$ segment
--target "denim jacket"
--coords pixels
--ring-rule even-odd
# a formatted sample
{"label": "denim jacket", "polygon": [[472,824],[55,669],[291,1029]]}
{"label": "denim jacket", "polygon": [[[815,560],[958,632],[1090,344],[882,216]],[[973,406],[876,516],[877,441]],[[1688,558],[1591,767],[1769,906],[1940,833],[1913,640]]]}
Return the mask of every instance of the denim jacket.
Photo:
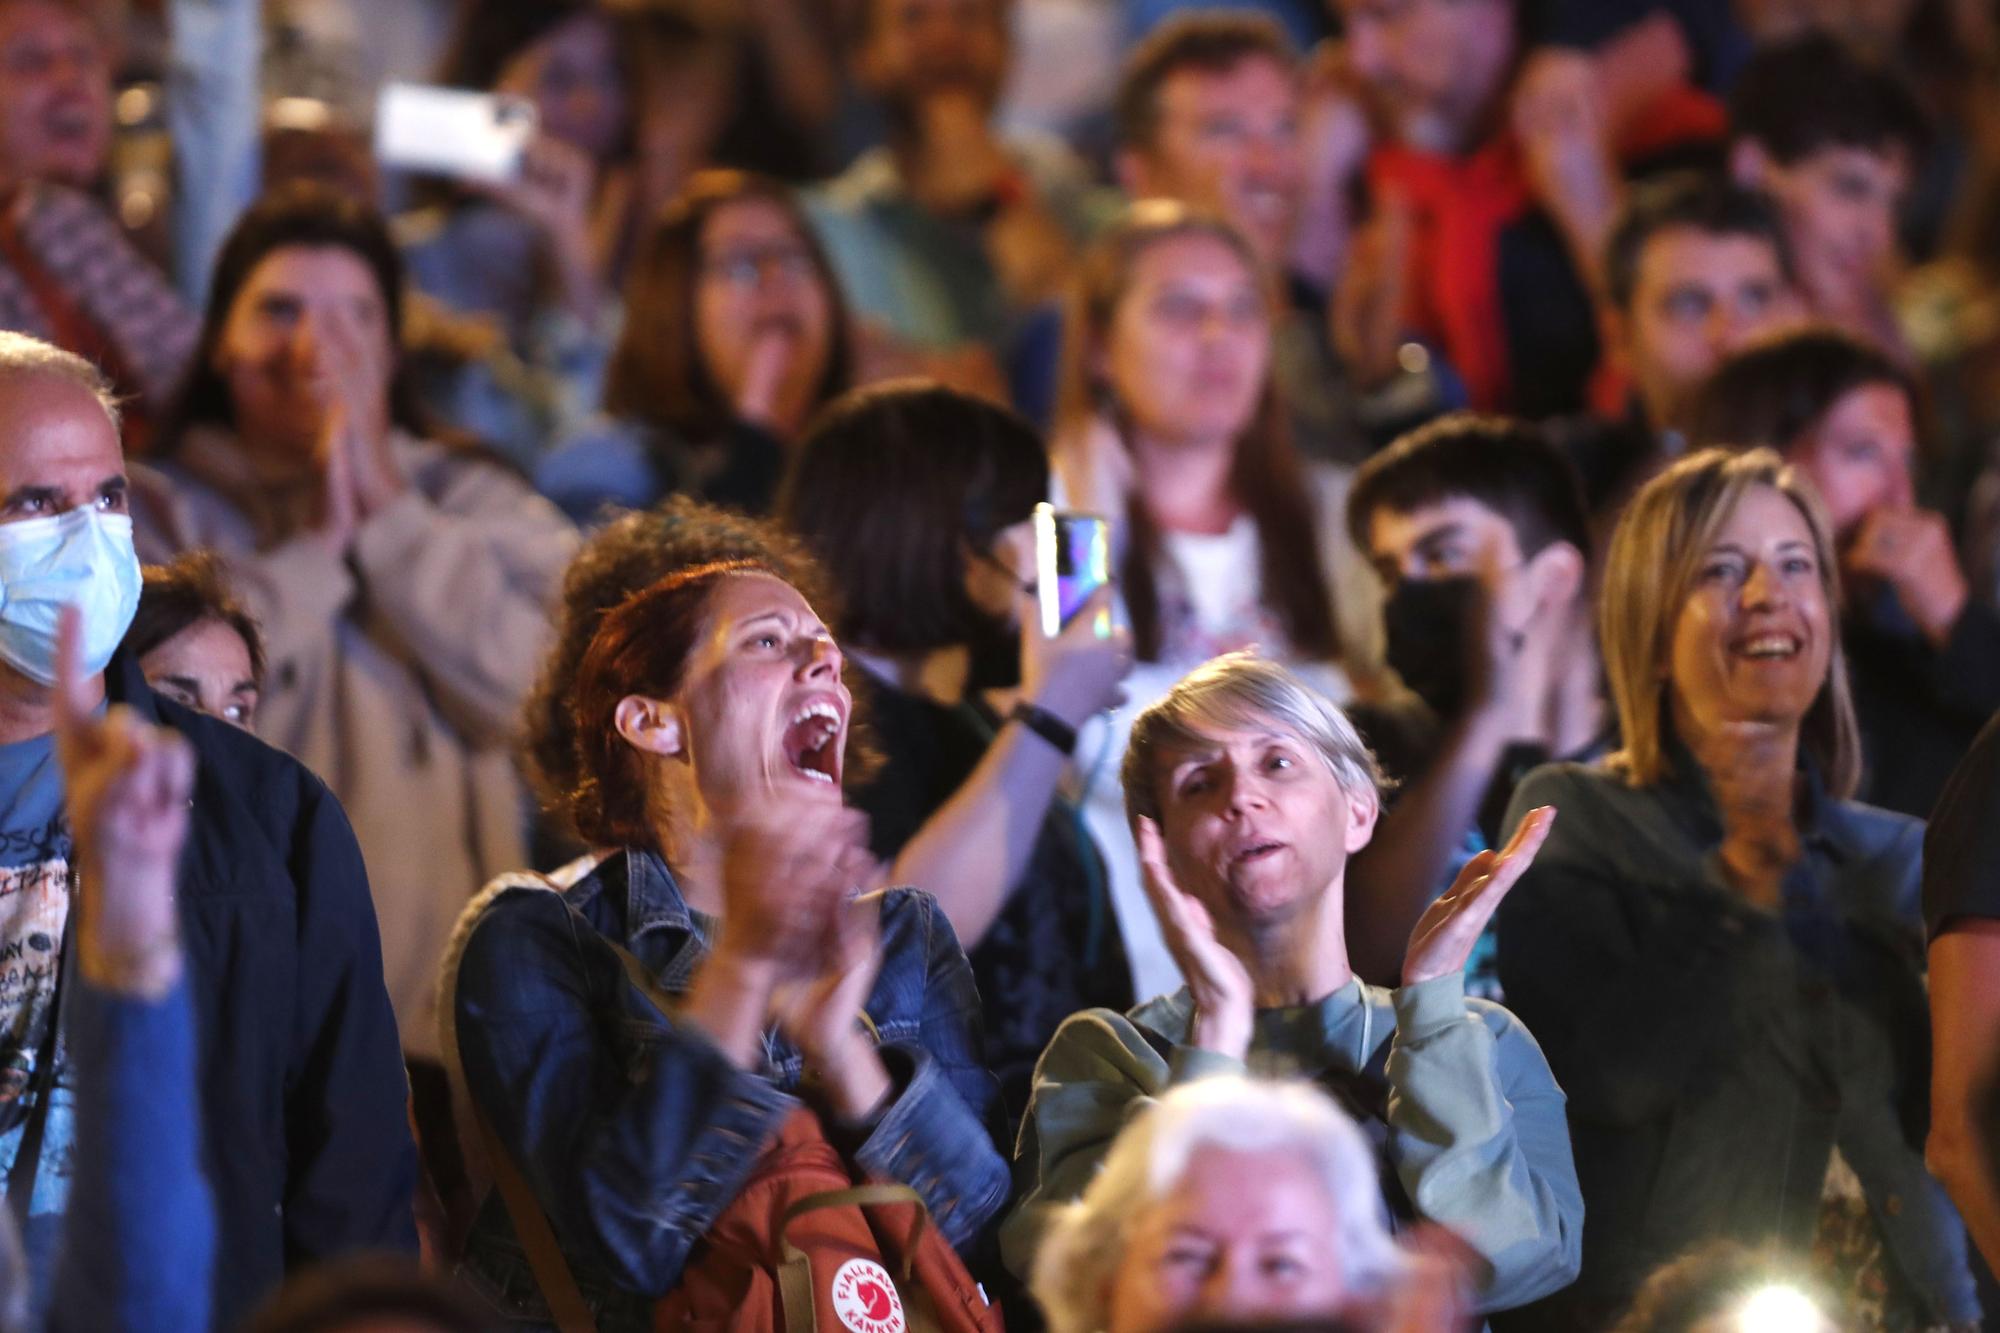
{"label": "denim jacket", "polygon": [[[1786,877],[1776,911],[1759,911],[1727,886],[1718,862],[1723,823],[1705,777],[1679,746],[1663,781],[1638,788],[1603,770],[1568,764],[1539,768],[1517,790],[1503,827],[1511,829],[1536,805],[1556,805],[1561,815],[1535,863],[1499,909],[1500,966],[1510,1005],[1537,1035],[1567,1093],[1577,1166],[1589,1212],[1582,1277],[1573,1292],[1580,1327],[1621,1304],[1650,1269],[1712,1235],[1809,1246],[1835,1148],[1858,1178],[1888,1258],[1931,1323],[1976,1318],[1964,1229],[1948,1198],[1923,1165],[1929,1050],[1918,895],[1923,827],[1917,820],[1829,796],[1806,764],[1798,860]],[[1539,1330],[1573,1326],[1546,1310],[1531,1325]]]}
{"label": "denim jacket", "polygon": [[[797,1103],[804,1059],[778,1032],[766,1032],[764,1068],[755,1074],[735,1067],[702,1034],[677,1024],[631,984],[610,940],[629,950],[670,996],[686,992],[716,925],[686,905],[665,862],[646,850],[612,853],[565,892],[513,880],[483,895],[467,918],[450,1007],[467,1090],[485,1120],[531,1184],[602,1329],[650,1329],[650,1303],[675,1285],[692,1248],[737,1194],[765,1144]],[[893,889],[881,909],[882,967],[867,1007],[897,1091],[876,1121],[847,1137],[828,1125],[862,1174],[915,1187],[941,1231],[968,1256],[986,1242],[1009,1189],[1007,1164],[994,1145],[1000,1112],[998,1085],[981,1063],[978,999],[970,970],[947,920],[928,894]],[[547,1318],[499,1198],[489,1197],[468,1241],[465,1275],[507,1314],[528,1321]]]}

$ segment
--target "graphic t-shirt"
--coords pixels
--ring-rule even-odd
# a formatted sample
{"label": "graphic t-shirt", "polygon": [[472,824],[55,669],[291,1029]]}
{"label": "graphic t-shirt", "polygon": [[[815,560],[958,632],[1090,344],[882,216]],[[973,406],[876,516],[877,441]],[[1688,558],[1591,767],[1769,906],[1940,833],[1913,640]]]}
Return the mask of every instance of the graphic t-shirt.
{"label": "graphic t-shirt", "polygon": [[39,1062],[53,1054],[54,1078],[23,1241],[35,1286],[38,1317],[46,1291],[72,1171],[74,1088],[65,1050],[49,1038],[57,1017],[57,989],[63,940],[71,906],[70,839],[62,808],[62,786],[51,734],[0,747],[0,1180],[10,1179],[28,1123],[36,1113]]}

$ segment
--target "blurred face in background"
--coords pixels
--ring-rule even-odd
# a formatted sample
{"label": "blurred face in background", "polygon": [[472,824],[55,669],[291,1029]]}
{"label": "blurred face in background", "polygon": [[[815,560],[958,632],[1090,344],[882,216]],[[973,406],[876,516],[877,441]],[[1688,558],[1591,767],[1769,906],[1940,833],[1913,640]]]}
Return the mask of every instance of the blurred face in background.
{"label": "blurred face in background", "polygon": [[1798,317],[1798,300],[1785,279],[1777,250],[1763,237],[1705,231],[1692,227],[1671,227],[1647,240],[1638,259],[1629,309],[1614,316],[1612,338],[1651,426],[1656,429],[1680,428],[1698,390],[1724,357],[1757,335]]}
{"label": "blurred face in background", "polygon": [[1803,438],[1786,449],[1786,458],[1810,481],[1823,502],[1837,538],[1852,534],[1870,514],[1880,509],[1907,509],[1914,501],[1912,474],[1916,445],[1914,413],[1907,393],[1894,382],[1861,385],[1840,397]]}
{"label": "blurred face in background", "polygon": [[1122,180],[1132,197],[1169,197],[1223,217],[1250,241],[1264,264],[1275,267],[1284,261],[1297,219],[1302,185],[1297,79],[1291,66],[1265,55],[1249,55],[1220,71],[1188,66],[1169,75],[1158,88],[1158,120],[1152,144],[1125,154],[1120,163]]}
{"label": "blurred face in background", "polygon": [[703,365],[726,399],[739,402],[746,379],[769,369],[754,364],[760,357],[782,367],[777,402],[788,419],[807,409],[825,375],[832,342],[832,301],[808,244],[786,212],[776,204],[753,198],[720,206],[702,228],[694,317]]}
{"label": "blurred face in background", "polygon": [[1332,1314],[1349,1296],[1336,1238],[1343,1234],[1341,1219],[1320,1172],[1291,1150],[1240,1151],[1209,1145],[1196,1149],[1179,1181],[1131,1219],[1125,1251],[1111,1281],[1106,1322],[1107,1333],[1157,1333],[1189,1321],[1243,1322]]}
{"label": "blurred face in background", "polygon": [[[213,355],[214,367],[228,388],[238,435],[247,449],[273,460],[315,468],[314,454],[329,404],[342,392],[359,391],[371,398],[370,410],[384,414],[394,361],[388,306],[371,268],[359,255],[343,247],[314,245],[278,247],[256,264],[233,300]],[[368,381],[351,389],[339,381],[335,340],[351,351],[357,374]]]}
{"label": "blurred face in background", "polygon": [[1506,87],[1516,53],[1515,0],[1333,0],[1345,27],[1345,51],[1350,66],[1366,87],[1378,110],[1404,139],[1435,151],[1458,151],[1468,148],[1482,118]]}
{"label": "blurred face in background", "polygon": [[518,54],[503,70],[495,90],[532,100],[538,111],[541,131],[603,161],[615,153],[627,130],[630,99],[612,25],[602,16],[586,11],[560,24]]}
{"label": "blurred face in background", "polygon": [[79,187],[92,185],[104,169],[112,133],[111,70],[104,38],[88,17],[55,0],[0,0],[0,181],[48,180]]}
{"label": "blurred face in background", "polygon": [[894,112],[913,115],[918,103],[945,92],[969,95],[988,110],[996,103],[1007,72],[1009,51],[1005,0],[866,0],[870,25],[858,58],[861,81]]}
{"label": "blurred face in background", "polygon": [[1270,312],[1259,277],[1231,245],[1215,235],[1191,232],[1165,236],[1142,249],[1133,261],[1125,291],[1115,307],[1098,369],[1134,431],[1158,443],[1204,445],[1235,441],[1251,423],[1265,388],[1271,353]]}
{"label": "blurred face in background", "polygon": [[1838,316],[1870,309],[1886,299],[1899,262],[1897,213],[1910,185],[1910,166],[1901,149],[1883,151],[1855,146],[1828,146],[1786,165],[1752,151],[1746,177],[1771,196],[1780,209],[1806,297],[1820,314]]}

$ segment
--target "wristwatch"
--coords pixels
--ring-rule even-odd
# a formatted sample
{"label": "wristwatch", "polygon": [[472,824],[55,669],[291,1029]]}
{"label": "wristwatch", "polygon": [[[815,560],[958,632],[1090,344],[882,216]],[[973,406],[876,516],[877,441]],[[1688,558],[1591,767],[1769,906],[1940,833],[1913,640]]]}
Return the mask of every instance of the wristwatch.
{"label": "wristwatch", "polygon": [[1078,741],[1078,730],[1052,713],[1024,699],[1015,703],[1008,715],[1008,720],[1018,722],[1066,756],[1073,755]]}

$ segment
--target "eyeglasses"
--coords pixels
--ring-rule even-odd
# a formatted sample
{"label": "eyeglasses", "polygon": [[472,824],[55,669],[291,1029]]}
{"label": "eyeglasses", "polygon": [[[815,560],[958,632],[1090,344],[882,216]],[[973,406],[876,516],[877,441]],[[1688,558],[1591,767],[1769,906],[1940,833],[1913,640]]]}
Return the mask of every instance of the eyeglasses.
{"label": "eyeglasses", "polygon": [[701,265],[702,273],[737,289],[754,290],[772,273],[789,282],[805,282],[818,278],[817,269],[809,252],[798,245],[775,245],[727,252],[705,259]]}

